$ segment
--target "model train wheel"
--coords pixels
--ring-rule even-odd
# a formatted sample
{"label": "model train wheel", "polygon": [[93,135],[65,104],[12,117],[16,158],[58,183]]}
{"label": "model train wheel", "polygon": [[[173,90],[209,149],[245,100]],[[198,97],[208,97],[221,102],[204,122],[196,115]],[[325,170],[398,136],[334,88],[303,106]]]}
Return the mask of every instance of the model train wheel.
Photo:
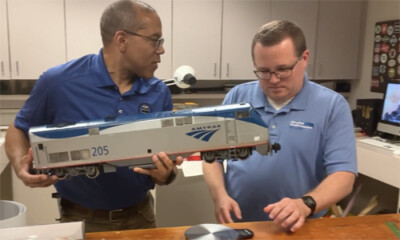
{"label": "model train wheel", "polygon": [[99,176],[100,172],[100,170],[98,166],[88,166],[86,169],[86,176],[89,178],[93,179]]}
{"label": "model train wheel", "polygon": [[211,163],[215,161],[215,156],[213,152],[204,152],[203,154],[202,152],[202,157],[204,161],[208,162],[206,163]]}
{"label": "model train wheel", "polygon": [[64,169],[55,169],[54,172],[56,176],[60,179],[65,179],[67,176],[66,171],[65,173]]}
{"label": "model train wheel", "polygon": [[237,150],[236,148],[236,153],[238,157],[242,160],[247,159],[250,154],[250,152],[249,148],[238,148]]}

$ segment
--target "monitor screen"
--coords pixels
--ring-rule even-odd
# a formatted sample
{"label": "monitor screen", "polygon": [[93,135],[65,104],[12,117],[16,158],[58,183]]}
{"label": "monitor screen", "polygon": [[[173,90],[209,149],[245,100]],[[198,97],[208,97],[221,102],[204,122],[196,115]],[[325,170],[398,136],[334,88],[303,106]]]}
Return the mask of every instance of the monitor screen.
{"label": "monitor screen", "polygon": [[380,132],[390,134],[396,136],[400,136],[400,82],[388,82],[385,90],[382,109],[380,120],[379,119],[377,130]]}

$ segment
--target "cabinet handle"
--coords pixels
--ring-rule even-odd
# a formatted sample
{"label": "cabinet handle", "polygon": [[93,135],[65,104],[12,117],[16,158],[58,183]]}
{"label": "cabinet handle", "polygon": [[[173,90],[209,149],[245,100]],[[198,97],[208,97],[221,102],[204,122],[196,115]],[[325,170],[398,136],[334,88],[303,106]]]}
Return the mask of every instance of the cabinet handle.
{"label": "cabinet handle", "polygon": [[214,63],[214,72],[213,76],[216,77],[217,63]]}
{"label": "cabinet handle", "polygon": [[2,76],[4,76],[4,63],[5,62],[1,61],[1,68]]}
{"label": "cabinet handle", "polygon": [[19,61],[16,61],[16,71],[18,77],[19,75]]}
{"label": "cabinet handle", "polygon": [[229,63],[227,63],[226,66],[227,68],[226,77],[229,77]]}

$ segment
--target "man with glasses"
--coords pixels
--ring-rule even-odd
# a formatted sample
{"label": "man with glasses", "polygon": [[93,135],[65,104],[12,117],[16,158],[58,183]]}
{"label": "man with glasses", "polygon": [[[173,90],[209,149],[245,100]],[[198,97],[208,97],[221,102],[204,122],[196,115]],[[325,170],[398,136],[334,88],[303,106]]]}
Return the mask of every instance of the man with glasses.
{"label": "man with glasses", "polygon": [[319,217],[326,213],[326,209],[343,198],[351,192],[357,171],[355,141],[351,113],[348,103],[342,96],[320,85],[309,81],[305,71],[310,56],[302,30],[293,23],[286,21],[273,21],[262,26],[253,39],[252,48],[252,57],[254,65],[254,73],[259,80],[238,85],[229,92],[224,100],[224,104],[240,102],[249,102],[255,107],[269,127],[270,142],[281,144],[281,150],[272,155],[262,156],[255,150],[247,160],[227,161],[225,174],[221,162],[203,163],[203,173],[214,202],[217,221],[222,224],[234,221],[260,221],[270,219],[286,229],[293,232],[302,227],[307,217]]}
{"label": "man with glasses", "polygon": [[56,176],[32,175],[28,171],[32,161],[32,154],[27,137],[28,130],[32,126],[99,119],[115,116],[130,115],[172,110],[172,102],[169,90],[165,84],[153,76],[160,62],[160,56],[164,53],[161,21],[155,10],[147,4],[138,1],[122,0],[113,3],[103,11],[100,23],[103,46],[98,55],[88,55],[48,70],[41,75],[25,104],[8,130],[6,138],[6,152],[18,177],[29,187],[45,187],[54,184],[60,197],[61,215],[61,222],[76,221],[85,221],[85,232],[118,230],[155,227],[153,199],[149,191],[156,184],[169,184],[174,178],[177,165],[182,164],[182,158],[178,157],[174,163],[163,151],[153,156],[156,169],[149,169],[121,167],[114,173],[103,174],[92,180],[83,175],[60,181]]}

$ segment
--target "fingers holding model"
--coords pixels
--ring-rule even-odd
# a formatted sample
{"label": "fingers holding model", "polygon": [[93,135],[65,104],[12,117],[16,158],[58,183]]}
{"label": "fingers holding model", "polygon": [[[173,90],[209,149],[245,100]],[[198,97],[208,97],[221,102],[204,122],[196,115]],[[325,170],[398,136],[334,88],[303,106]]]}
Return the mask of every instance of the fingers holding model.
{"label": "fingers holding model", "polygon": [[172,161],[165,152],[160,152],[152,157],[152,159],[156,167],[156,168],[151,169],[147,169],[135,167],[133,170],[135,172],[151,176],[155,182],[156,183],[162,185],[171,183],[175,177],[177,172],[177,170],[176,166],[182,164],[184,158],[180,157],[180,156],[176,158],[176,161]]}
{"label": "fingers holding model", "polygon": [[15,168],[16,173],[18,177],[22,180],[25,185],[31,187],[47,187],[53,184],[59,180],[57,176],[53,175],[49,176],[44,174],[36,175],[31,174],[29,171],[30,167],[32,164],[33,158],[32,154],[32,150],[33,149],[29,148],[28,154],[23,156],[20,162],[19,167],[20,168]]}
{"label": "fingers holding model", "polygon": [[49,176],[44,174],[36,175],[31,174],[29,171],[32,165],[33,158],[31,149],[28,141],[25,137],[24,133],[20,129],[15,128],[14,124],[11,124],[8,129],[5,141],[5,147],[6,153],[13,167],[18,178],[20,178],[26,186],[33,187],[47,187],[51,185],[59,180],[57,176]]}

